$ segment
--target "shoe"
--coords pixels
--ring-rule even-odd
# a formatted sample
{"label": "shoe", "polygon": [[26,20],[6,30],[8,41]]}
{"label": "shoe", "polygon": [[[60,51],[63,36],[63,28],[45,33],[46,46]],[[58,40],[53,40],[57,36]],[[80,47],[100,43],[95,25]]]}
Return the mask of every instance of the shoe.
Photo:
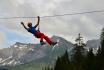
{"label": "shoe", "polygon": [[58,42],[53,42],[52,46],[55,46],[57,43]]}
{"label": "shoe", "polygon": [[42,45],[47,44],[43,41],[40,41],[41,46]]}

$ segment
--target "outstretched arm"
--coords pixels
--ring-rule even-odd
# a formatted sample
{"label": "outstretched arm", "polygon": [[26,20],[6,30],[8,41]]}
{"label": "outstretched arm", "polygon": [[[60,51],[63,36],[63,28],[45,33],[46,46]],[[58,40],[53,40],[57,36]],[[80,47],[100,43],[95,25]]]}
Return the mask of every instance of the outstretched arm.
{"label": "outstretched arm", "polygon": [[39,15],[37,18],[38,18],[37,25],[36,23],[35,28],[39,25],[40,19]]}
{"label": "outstretched arm", "polygon": [[25,23],[21,22],[22,26],[27,30],[27,27],[23,24]]}

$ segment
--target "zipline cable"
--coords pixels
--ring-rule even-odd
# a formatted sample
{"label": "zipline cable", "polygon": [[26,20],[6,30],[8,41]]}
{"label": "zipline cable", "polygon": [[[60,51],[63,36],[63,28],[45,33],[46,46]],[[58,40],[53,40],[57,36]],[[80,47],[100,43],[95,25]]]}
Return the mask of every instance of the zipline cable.
{"label": "zipline cable", "polygon": [[104,10],[99,10],[101,11],[95,11],[83,12],[74,13],[68,14],[58,15],[48,16],[44,16],[40,18],[50,17],[54,17],[61,16],[74,15],[87,14],[93,13],[97,13],[101,12],[99,13],[104,12]]}
{"label": "zipline cable", "polygon": [[[73,15],[75,15],[85,14],[96,13],[100,13],[104,12],[104,10],[97,10],[93,11],[83,12],[71,13],[59,15],[46,16],[39,17],[41,18],[54,17],[62,16]],[[1,17],[0,19],[14,19],[27,18],[38,18],[36,17]]]}

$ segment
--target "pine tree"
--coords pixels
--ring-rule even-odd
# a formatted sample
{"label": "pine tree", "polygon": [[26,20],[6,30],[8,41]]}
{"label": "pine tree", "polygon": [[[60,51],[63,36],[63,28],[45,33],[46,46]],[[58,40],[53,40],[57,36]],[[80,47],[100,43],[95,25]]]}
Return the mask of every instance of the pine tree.
{"label": "pine tree", "polygon": [[69,70],[70,68],[70,62],[67,50],[64,55],[60,57],[59,56],[56,62],[56,66],[55,64],[54,70]]}
{"label": "pine tree", "polygon": [[100,44],[101,44],[98,51],[96,58],[96,70],[104,70],[104,62],[103,64],[104,60],[104,28],[103,28],[101,33],[100,40],[101,41]]}
{"label": "pine tree", "polygon": [[101,54],[101,47],[99,45],[99,47],[96,54],[95,60],[96,66],[95,67],[96,69],[94,70],[99,70],[97,69],[102,70],[98,68],[102,67],[100,66],[101,60],[100,62]]}
{"label": "pine tree", "polygon": [[61,63],[61,60],[59,56],[56,62],[56,66],[55,64],[54,70],[61,70],[60,66],[63,66],[59,63]]}
{"label": "pine tree", "polygon": [[93,50],[94,49],[90,48],[87,54],[86,61],[84,62],[86,62],[85,66],[85,70],[95,70],[95,56],[93,52]]}
{"label": "pine tree", "polygon": [[84,50],[85,44],[83,42],[83,36],[82,38],[80,34],[78,34],[78,38],[74,41],[76,41],[75,48],[73,50],[72,59],[71,57],[72,62],[74,65],[73,66],[74,68],[72,69],[79,70],[83,70],[83,66],[85,58],[85,48]]}

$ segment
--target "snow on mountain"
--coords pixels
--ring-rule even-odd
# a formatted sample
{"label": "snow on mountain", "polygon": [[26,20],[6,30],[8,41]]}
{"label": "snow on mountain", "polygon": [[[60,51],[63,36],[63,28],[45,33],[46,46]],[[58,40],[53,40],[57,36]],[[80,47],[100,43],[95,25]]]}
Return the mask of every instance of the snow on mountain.
{"label": "snow on mountain", "polygon": [[25,44],[17,42],[18,43],[16,43],[12,46],[9,48],[7,48],[0,50],[0,59],[1,57],[0,65],[12,65],[21,64],[21,62],[19,61],[21,57],[27,53],[27,52],[32,51],[28,48],[32,48],[31,49],[35,46],[32,44]]}
{"label": "snow on mountain", "polygon": [[73,44],[70,42],[69,42],[63,38],[62,37],[54,36],[53,35],[52,40],[55,41],[59,40],[58,46],[55,47],[55,50],[52,51],[52,48],[54,47],[47,45],[49,44],[47,44],[43,46],[42,46],[39,44],[29,44],[21,43],[17,42],[9,48],[6,48],[0,51],[0,59],[1,57],[0,61],[0,65],[12,65],[23,64],[29,62],[33,60],[41,59],[42,58],[46,58],[44,57],[48,58],[46,59],[51,58],[51,59],[58,56],[59,55],[63,54],[66,50],[71,48],[72,46],[73,48]]}

